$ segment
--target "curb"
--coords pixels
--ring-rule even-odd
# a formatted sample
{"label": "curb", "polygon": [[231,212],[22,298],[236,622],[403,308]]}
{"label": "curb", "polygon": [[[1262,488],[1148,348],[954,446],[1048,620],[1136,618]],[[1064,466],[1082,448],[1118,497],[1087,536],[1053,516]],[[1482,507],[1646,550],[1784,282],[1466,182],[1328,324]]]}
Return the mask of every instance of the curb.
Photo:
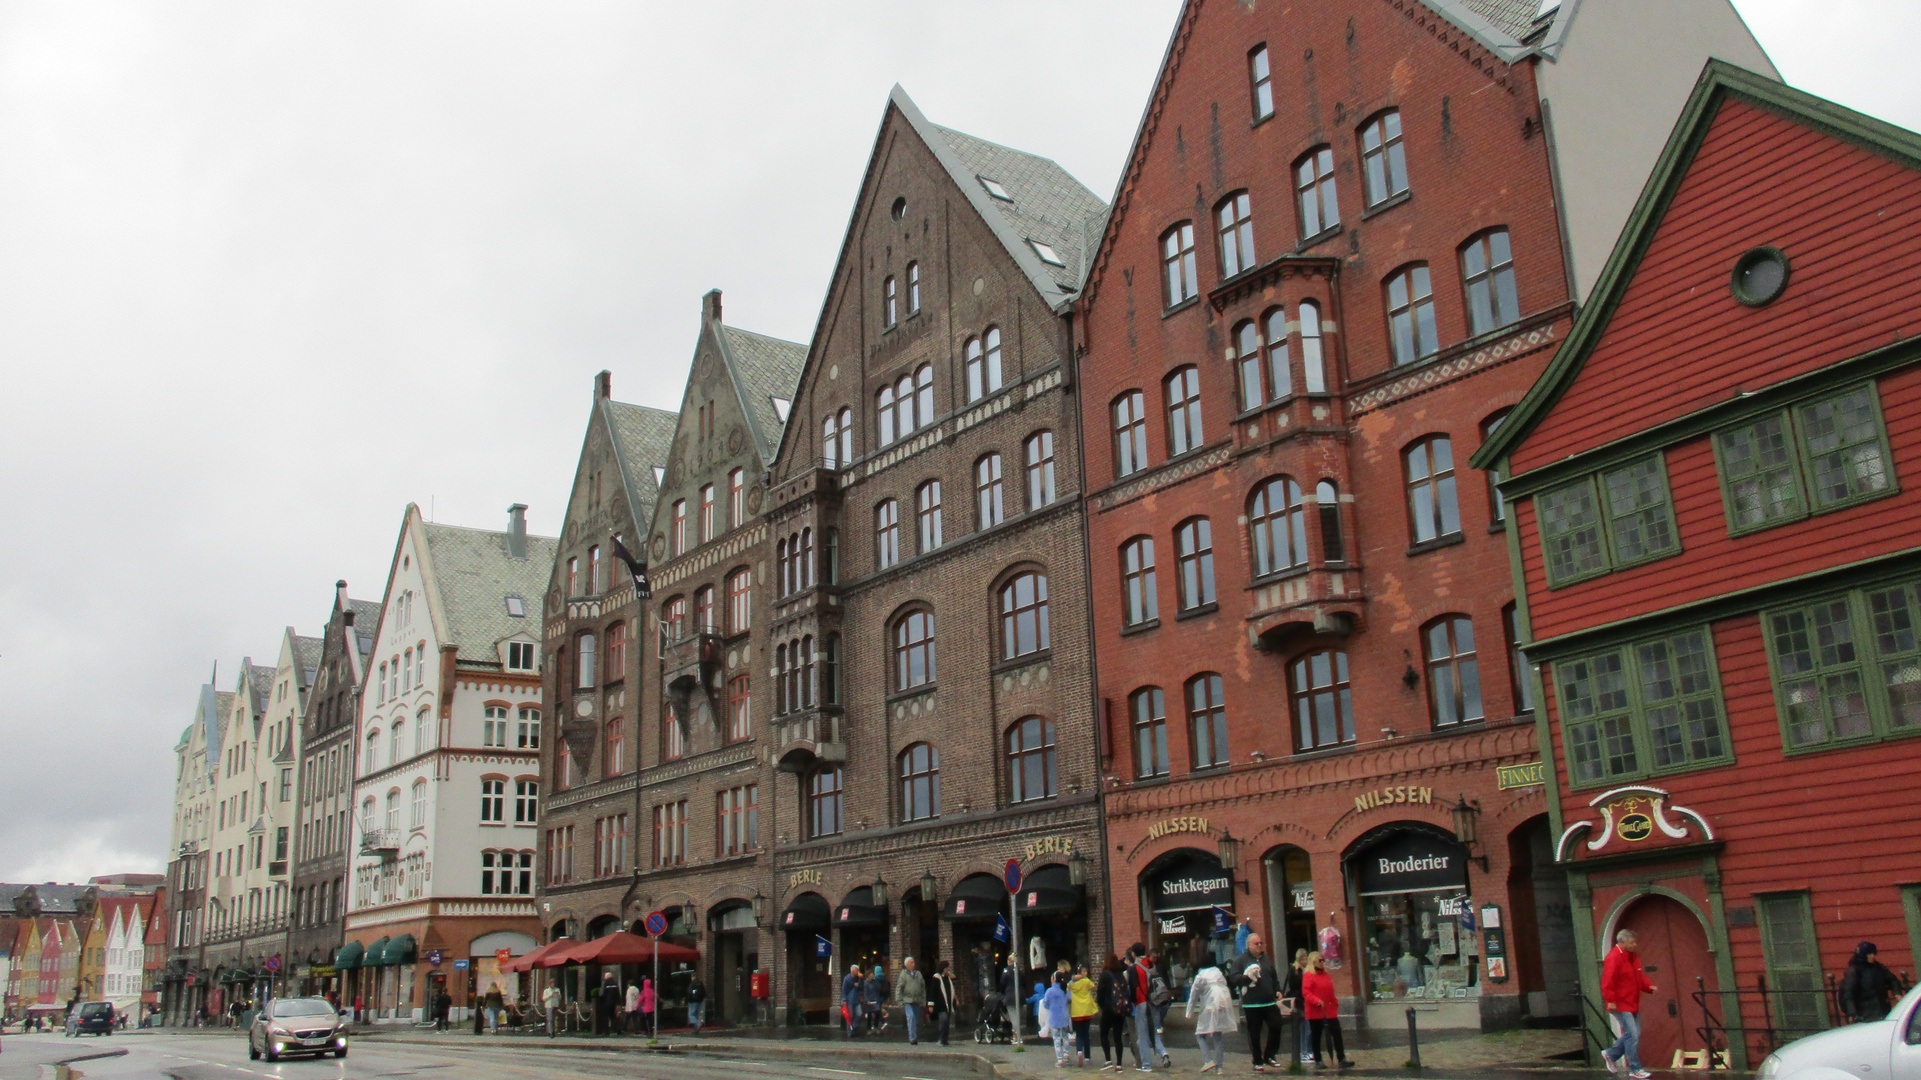
{"label": "curb", "polygon": [[71,1080],[73,1073],[71,1065],[80,1062],[127,1056],[128,1051],[124,1049],[117,1049],[77,1055],[52,1062],[41,1062],[38,1067],[41,1080]]}
{"label": "curb", "polygon": [[[1026,1077],[1030,1074],[1016,1066],[967,1052],[935,1053],[913,1050],[890,1051],[851,1047],[816,1047],[794,1040],[769,1040],[751,1043],[743,1039],[709,1040],[687,1043],[663,1043],[658,1046],[612,1044],[603,1046],[560,1043],[542,1039],[530,1039],[523,1043],[493,1043],[494,1047],[519,1046],[527,1048],[610,1054],[685,1053],[693,1052],[719,1058],[774,1057],[785,1056],[828,1060],[943,1065],[950,1067],[963,1062],[971,1064],[973,1074],[984,1077]],[[447,1039],[398,1036],[378,1036],[375,1041],[385,1044],[448,1046]]]}

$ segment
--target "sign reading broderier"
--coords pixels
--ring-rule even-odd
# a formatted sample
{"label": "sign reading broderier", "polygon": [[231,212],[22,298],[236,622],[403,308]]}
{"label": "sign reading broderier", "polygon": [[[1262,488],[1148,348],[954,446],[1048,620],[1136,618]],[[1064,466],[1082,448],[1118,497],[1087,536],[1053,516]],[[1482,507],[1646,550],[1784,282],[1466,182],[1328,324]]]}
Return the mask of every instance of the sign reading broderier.
{"label": "sign reading broderier", "polygon": [[1390,837],[1368,848],[1354,859],[1359,893],[1366,894],[1394,893],[1463,888],[1466,882],[1466,852],[1457,842],[1423,832],[1403,832]]}

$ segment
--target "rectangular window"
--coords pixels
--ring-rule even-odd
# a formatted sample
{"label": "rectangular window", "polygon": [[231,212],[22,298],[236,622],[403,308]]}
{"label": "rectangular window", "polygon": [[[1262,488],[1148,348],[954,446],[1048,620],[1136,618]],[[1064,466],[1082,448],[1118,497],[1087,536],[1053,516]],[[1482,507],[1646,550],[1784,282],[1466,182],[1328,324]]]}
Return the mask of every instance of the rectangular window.
{"label": "rectangular window", "polygon": [[896,564],[900,558],[898,502],[893,499],[886,499],[875,508],[875,520],[876,565],[878,569],[885,569]]}
{"label": "rectangular window", "polygon": [[609,682],[622,681],[625,671],[625,658],[627,637],[626,624],[623,620],[608,627],[607,635],[604,677]]}
{"label": "rectangular window", "polygon": [[1163,238],[1163,257],[1166,305],[1171,308],[1197,296],[1198,291],[1194,228],[1191,222],[1184,222],[1166,232]]}
{"label": "rectangular window", "polygon": [[1255,120],[1266,119],[1274,114],[1274,100],[1267,46],[1261,45],[1252,51],[1249,58],[1253,113]]}
{"label": "rectangular window", "polygon": [[1830,1023],[1809,896],[1806,892],[1756,895],[1762,941],[1770,989],[1777,991],[1778,1027],[1789,1039],[1826,1029]]}
{"label": "rectangular window", "polygon": [[654,807],[654,866],[661,867],[683,864],[686,858],[687,800],[675,802]]}
{"label": "rectangular window", "polygon": [[1895,491],[1878,395],[1872,383],[1860,385],[1717,432],[1714,442],[1730,533],[1737,535],[1862,502]]}
{"label": "rectangular window", "polygon": [[516,781],[515,824],[530,825],[537,823],[538,801],[538,782],[531,780]]}
{"label": "rectangular window", "polygon": [[1697,627],[1587,656],[1555,662],[1553,670],[1572,781],[1576,787],[1652,776],[1730,760],[1717,667],[1708,629]]}
{"label": "rectangular window", "polygon": [[1857,590],[1841,596],[1763,614],[1784,745],[1790,751],[1871,740],[1921,730],[1921,644],[1917,644],[1915,582]]}
{"label": "rectangular window", "polygon": [[720,791],[717,797],[717,853],[722,856],[738,855],[758,848],[758,785],[747,785]]}
{"label": "rectangular window", "polygon": [[752,736],[750,676],[743,673],[728,682],[728,712],[729,722],[727,737],[730,742],[741,741]]}
{"label": "rectangular window", "polygon": [[604,764],[604,775],[609,778],[617,776],[625,770],[624,753],[625,744],[623,719],[616,717],[608,722],[606,730],[606,748]]}
{"label": "rectangular window", "polygon": [[588,553],[588,595],[597,595],[602,591],[601,562],[599,545],[589,547]]}
{"label": "rectangular window", "polygon": [[1664,460],[1659,453],[1540,494],[1537,500],[1549,587],[1558,587],[1601,574],[1662,558],[1680,551]]}
{"label": "rectangular window", "polygon": [[941,484],[937,479],[921,485],[917,491],[916,509],[918,532],[918,550],[923,554],[939,547],[943,542]]}
{"label": "rectangular window", "polygon": [[672,512],[670,528],[670,537],[671,553],[676,556],[687,551],[687,508],[685,500],[676,500],[672,505]]}
{"label": "rectangular window", "polygon": [[715,535],[715,491],[712,484],[702,486],[699,490],[699,498],[698,541],[703,542],[713,539]]}
{"label": "rectangular window", "polygon": [[746,521],[745,505],[744,470],[736,468],[729,473],[728,482],[729,513],[728,524],[730,528],[740,528]]}

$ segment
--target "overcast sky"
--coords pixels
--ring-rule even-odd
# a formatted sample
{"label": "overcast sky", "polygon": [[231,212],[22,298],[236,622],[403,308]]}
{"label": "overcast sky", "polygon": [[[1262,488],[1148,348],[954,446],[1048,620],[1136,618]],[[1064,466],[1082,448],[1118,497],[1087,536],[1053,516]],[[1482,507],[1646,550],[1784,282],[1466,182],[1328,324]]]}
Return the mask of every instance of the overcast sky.
{"label": "overcast sky", "polygon": [[[404,505],[415,500],[444,522],[503,528],[508,503],[526,501],[535,532],[556,530],[598,369],[611,368],[618,399],[677,408],[704,290],[721,287],[730,324],[801,341],[810,333],[890,85],[901,81],[933,121],[1056,159],[1102,196],[1112,193],[1179,0],[736,3],[54,3],[0,3],[0,674],[0,881],[66,880],[163,868],[177,738],[215,659],[227,689],[243,655],[273,664],[284,626],[312,635],[323,624],[337,577],[358,597],[378,600]],[[1910,0],[1736,0],[1789,82],[1906,126],[1921,127],[1921,6]]]}

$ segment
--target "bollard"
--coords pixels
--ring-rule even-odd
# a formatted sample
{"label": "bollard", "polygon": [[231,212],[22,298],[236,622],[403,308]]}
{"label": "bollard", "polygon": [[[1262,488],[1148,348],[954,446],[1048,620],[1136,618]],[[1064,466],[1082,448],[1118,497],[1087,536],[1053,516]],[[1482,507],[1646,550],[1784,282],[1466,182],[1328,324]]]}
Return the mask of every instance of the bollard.
{"label": "bollard", "polygon": [[1416,1012],[1412,1006],[1406,1009],[1406,1015],[1410,1045],[1410,1056],[1406,1067],[1413,1069],[1418,1069],[1422,1068],[1418,1043],[1418,1034]]}
{"label": "bollard", "polygon": [[1300,1026],[1307,1023],[1303,1009],[1297,1003],[1293,1016],[1294,1030],[1290,1033],[1291,1059],[1288,1069],[1289,1074],[1299,1074],[1303,1072],[1301,1056],[1301,1030]]}

